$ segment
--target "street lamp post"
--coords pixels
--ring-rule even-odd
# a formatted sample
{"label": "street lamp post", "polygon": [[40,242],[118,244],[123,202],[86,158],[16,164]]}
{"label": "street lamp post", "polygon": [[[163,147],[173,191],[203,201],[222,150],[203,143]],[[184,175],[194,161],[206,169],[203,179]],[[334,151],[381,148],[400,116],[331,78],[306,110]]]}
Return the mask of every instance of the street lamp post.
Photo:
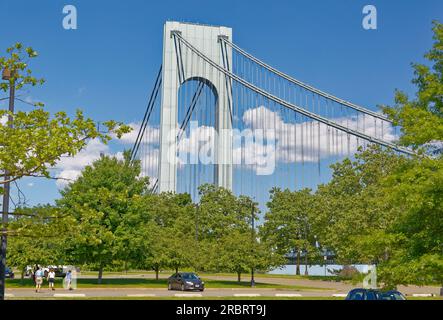
{"label": "street lamp post", "polygon": [[[4,183],[4,187],[2,211],[2,228],[0,252],[0,300],[4,300],[5,296],[5,282],[6,260],[7,238],[7,227],[9,211],[10,183]],[[3,70],[2,79],[8,81],[10,85],[9,88],[9,109],[10,113],[8,117],[8,126],[12,129],[12,115],[14,112],[15,86],[14,70],[6,68]],[[9,180],[8,170],[4,170],[4,181]]]}
{"label": "street lamp post", "polygon": [[199,254],[198,256],[200,249],[199,251],[198,233],[198,221],[199,209],[199,205],[197,202],[195,210],[195,242],[197,257],[197,261],[195,269],[197,269],[194,271],[198,272],[200,259]]}
{"label": "street lamp post", "polygon": [[195,221],[195,240],[197,244],[198,242],[198,218],[199,208],[199,204],[196,204],[196,208]]}
{"label": "street lamp post", "polygon": [[[251,253],[254,253],[255,234],[255,219],[254,214],[255,212],[254,204],[251,200]],[[255,269],[254,271],[254,266],[252,266],[251,271],[251,287],[255,287],[255,282],[254,275]]]}
{"label": "street lamp post", "polygon": [[327,275],[327,253],[325,250],[324,261],[324,274],[326,278]]}

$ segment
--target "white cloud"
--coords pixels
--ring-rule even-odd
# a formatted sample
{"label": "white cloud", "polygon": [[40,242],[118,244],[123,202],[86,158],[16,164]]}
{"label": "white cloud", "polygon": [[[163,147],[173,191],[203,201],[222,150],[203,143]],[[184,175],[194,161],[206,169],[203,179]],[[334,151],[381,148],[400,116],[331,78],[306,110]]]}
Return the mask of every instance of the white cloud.
{"label": "white cloud", "polygon": [[[284,162],[282,163],[313,162],[333,156],[343,156],[355,153],[363,140],[317,122],[308,121],[302,122],[286,122],[279,113],[262,106],[246,110],[241,118],[250,134],[248,139],[245,130],[241,133],[248,142],[243,145],[234,139],[233,158],[234,164],[241,164],[259,171],[271,163]],[[203,155],[212,154],[212,160],[208,163],[214,163],[215,142],[217,133],[214,127],[202,126],[191,123],[190,133],[184,135],[179,146],[179,156],[178,163],[181,168],[184,163],[196,163],[195,159],[202,161],[202,148],[205,148]],[[393,127],[386,122],[382,124],[381,120],[374,121],[374,117],[343,117],[330,120],[341,125],[364,133],[369,136],[391,142],[396,139]]]}
{"label": "white cloud", "polygon": [[[94,161],[99,159],[101,154],[108,155],[112,155],[121,161],[123,158],[123,152],[112,153],[108,145],[104,144],[99,139],[95,139],[89,141],[84,149],[73,157],[65,157],[60,160],[55,169],[57,173],[56,177],[61,179],[57,180],[56,183],[59,188],[63,188],[73,181],[77,179],[86,165],[91,165]],[[141,159],[142,165],[142,176],[156,177],[157,173],[159,153],[159,149],[152,146],[158,142],[159,136],[159,132],[158,128],[151,127],[147,126],[145,133],[145,137],[142,141],[143,145],[140,150],[147,154]],[[132,123],[130,125],[134,130],[124,136],[118,141],[126,145],[130,145],[134,143],[140,128],[140,124]],[[145,152],[148,148],[149,152]]]}
{"label": "white cloud", "polygon": [[109,155],[109,147],[97,139],[93,139],[88,142],[85,148],[73,157],[65,157],[60,160],[56,167],[57,172],[59,173],[55,176],[62,179],[56,181],[57,186],[61,188],[65,187],[70,181],[77,179],[81,172],[84,167],[91,164],[96,160],[99,159],[101,154]]}
{"label": "white cloud", "polygon": [[[280,114],[263,106],[246,110],[241,118],[250,135],[249,142],[243,145],[234,139],[234,146],[232,152],[233,162],[255,171],[259,174],[271,174],[267,171],[275,168],[270,164],[282,163],[313,162],[332,156],[342,156],[355,153],[358,147],[364,140],[349,136],[345,133],[311,121],[301,122],[286,122]],[[189,133],[184,133],[178,148],[177,166],[182,169],[185,163],[197,163],[210,164],[215,162],[215,143],[217,134],[215,128],[210,126],[200,126],[192,121]],[[74,157],[62,159],[57,166],[59,172],[57,176],[66,179],[75,180],[80,174],[83,168],[99,158],[101,154],[111,155],[109,147],[98,140],[92,140],[87,144],[86,148]],[[151,177],[151,187],[155,182],[158,175],[159,155],[159,128],[147,126],[140,150],[142,171],[141,175]],[[362,132],[364,128],[367,135],[392,142],[396,139],[392,126],[385,122],[382,129],[382,120],[374,121],[373,117],[348,117],[336,118],[331,120],[346,127]],[[119,141],[124,144],[129,145],[134,144],[140,128],[140,123],[131,123],[132,132],[123,136]],[[61,188],[67,185],[70,181],[64,180],[58,180],[57,185]],[[123,152],[113,154],[119,159],[123,158]]]}
{"label": "white cloud", "polygon": [[157,148],[150,148],[146,153],[140,160],[141,160],[141,176],[144,177],[150,177],[150,185],[152,188],[155,182],[158,177],[159,153],[159,149]]}
{"label": "white cloud", "polygon": [[[358,147],[362,143],[362,139],[357,140],[357,138],[342,131],[331,128],[326,125],[311,121],[292,123],[285,122],[278,113],[261,106],[253,109],[248,109],[243,116],[243,120],[245,124],[252,128],[265,130],[270,129],[274,132],[276,141],[276,160],[288,163],[297,162],[315,162],[319,159],[331,156],[339,156],[346,155],[349,151],[351,154],[356,152]],[[364,133],[369,136],[391,142],[396,140],[393,127],[387,123],[380,120],[374,121],[374,117],[343,117],[330,120],[341,125]]]}
{"label": "white cloud", "polygon": [[[132,131],[128,133],[123,135],[119,140],[121,143],[126,144],[134,144],[136,140],[141,127],[141,123],[130,123],[129,126],[133,129]],[[158,143],[159,139],[159,128],[157,127],[153,127],[148,125],[145,130],[145,132],[142,141],[143,144],[154,144]]]}
{"label": "white cloud", "polygon": [[25,97],[24,101],[30,104],[34,104],[37,102],[30,96],[26,96],[28,97]]}

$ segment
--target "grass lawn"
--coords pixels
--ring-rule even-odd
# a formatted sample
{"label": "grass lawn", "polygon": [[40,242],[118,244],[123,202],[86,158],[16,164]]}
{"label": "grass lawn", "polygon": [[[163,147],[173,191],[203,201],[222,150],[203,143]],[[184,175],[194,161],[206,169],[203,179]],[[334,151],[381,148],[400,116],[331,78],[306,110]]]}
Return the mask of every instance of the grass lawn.
{"label": "grass lawn", "polygon": [[[328,276],[321,276],[287,275],[271,274],[261,273],[257,273],[254,275],[258,278],[269,278],[292,279],[307,279],[311,280],[334,281],[338,281],[338,277]],[[143,275],[155,275],[154,271],[138,270],[132,270],[125,272],[104,272],[103,276],[113,277],[120,276],[124,277],[126,275],[130,276]],[[213,276],[233,277],[237,278],[237,274],[233,273],[219,273],[197,272],[202,277],[215,277]],[[174,273],[175,271],[170,270],[160,271],[159,276],[162,277],[168,277]],[[82,271],[80,275],[89,276],[97,276],[98,272],[96,271]],[[248,279],[250,276],[250,274],[245,273],[241,275],[243,279]],[[191,270],[179,270],[182,272],[194,272]]]}
{"label": "grass lawn", "polygon": [[[102,284],[97,284],[97,279],[93,278],[83,279],[77,279],[77,284],[78,288],[157,288],[167,288],[167,279],[161,279],[157,280],[149,278],[105,278],[102,280]],[[206,288],[249,288],[251,284],[247,281],[237,282],[238,281],[215,280],[207,280],[203,278]],[[273,284],[256,282],[256,288],[267,288],[291,290],[327,290],[329,289],[302,286]],[[6,279],[6,288],[29,288],[35,286],[31,279],[26,278],[22,281],[19,279]],[[61,278],[57,278],[56,281],[55,286],[60,288],[63,284]],[[42,286],[47,286],[46,280]]]}

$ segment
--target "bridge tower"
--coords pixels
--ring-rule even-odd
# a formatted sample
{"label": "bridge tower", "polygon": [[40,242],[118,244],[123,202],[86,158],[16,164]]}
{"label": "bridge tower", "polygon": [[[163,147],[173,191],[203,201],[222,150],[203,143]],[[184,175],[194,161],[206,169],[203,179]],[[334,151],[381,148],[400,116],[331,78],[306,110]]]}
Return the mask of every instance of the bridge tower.
{"label": "bridge tower", "polygon": [[232,100],[231,81],[205,65],[202,60],[192,58],[182,54],[185,48],[180,47],[180,42],[174,37],[174,33],[178,34],[207,56],[221,65],[229,69],[232,65],[232,49],[226,46],[222,47],[221,36],[232,42],[232,29],[227,27],[211,26],[197,24],[174,22],[167,22],[164,26],[162,83],[161,102],[159,177],[158,184],[159,192],[176,192],[177,184],[177,145],[178,119],[178,96],[180,86],[190,80],[197,80],[202,81],[210,87],[216,96],[216,129],[218,136],[215,142],[215,161],[214,184],[232,190],[232,117],[230,104]]}

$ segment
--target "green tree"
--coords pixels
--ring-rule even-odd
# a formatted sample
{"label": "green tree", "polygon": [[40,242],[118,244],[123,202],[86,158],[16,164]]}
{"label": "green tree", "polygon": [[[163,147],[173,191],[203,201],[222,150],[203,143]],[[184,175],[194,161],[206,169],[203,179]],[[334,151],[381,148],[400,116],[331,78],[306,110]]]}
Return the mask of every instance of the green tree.
{"label": "green tree", "polygon": [[443,166],[443,158],[438,159],[422,159],[413,161],[400,168],[385,181],[383,187],[387,190],[385,200],[390,202],[397,208],[399,213],[393,225],[385,236],[398,239],[391,247],[390,257],[381,266],[380,275],[384,282],[391,286],[412,283],[418,284],[437,283],[443,283]]}
{"label": "green tree", "polygon": [[250,201],[245,198],[238,199],[231,191],[211,184],[206,184],[199,187],[200,199],[198,214],[198,233],[200,239],[209,239],[216,240],[222,238],[224,234],[228,234],[233,230],[239,229],[244,231],[248,230],[250,225],[251,209]]}
{"label": "green tree", "polygon": [[367,149],[359,151],[355,156],[355,160],[346,159],[332,166],[333,172],[332,179],[328,184],[319,186],[315,195],[316,213],[313,218],[314,233],[318,236],[322,246],[332,249],[336,255],[337,261],[347,264],[359,262],[376,263],[378,259],[373,259],[372,254],[367,256],[365,251],[360,250],[358,243],[364,244],[366,235],[370,237],[375,232],[387,230],[393,223],[399,210],[394,207],[391,202],[385,200],[387,190],[381,188],[380,183],[403,163],[409,161],[405,158],[398,156],[393,152],[376,146],[371,146]]}
{"label": "green tree", "polygon": [[189,267],[196,256],[192,249],[194,245],[194,228],[188,224],[194,216],[190,197],[186,195],[167,193],[138,196],[132,199],[130,207],[124,216],[116,232],[118,250],[132,266],[151,269],[155,270],[157,280],[159,271],[163,268]]}
{"label": "green tree", "polygon": [[424,57],[433,65],[429,66],[422,64],[413,64],[415,76],[412,82],[416,85],[418,90],[415,99],[411,99],[403,92],[397,90],[395,98],[395,105],[392,107],[385,106],[383,109],[385,113],[393,119],[395,124],[401,127],[402,134],[399,141],[404,144],[415,148],[419,148],[432,142],[439,142],[443,141],[443,24],[435,21],[433,27],[435,41],[433,47]]}
{"label": "green tree", "polygon": [[52,265],[63,264],[64,258],[64,250],[62,243],[70,236],[71,232],[70,225],[72,221],[69,216],[63,215],[58,208],[50,206],[38,206],[31,208],[19,208],[15,210],[14,217],[9,224],[9,246],[8,263],[12,266],[17,267],[21,272],[22,280],[27,266],[40,265]]}
{"label": "green tree", "polygon": [[274,253],[270,247],[259,239],[255,233],[247,232],[242,232],[235,230],[230,233],[222,237],[219,241],[211,243],[212,247],[209,253],[210,260],[208,264],[212,270],[220,271],[233,272],[237,274],[237,281],[240,282],[242,274],[254,271],[268,271],[272,268],[285,264],[280,255]]}
{"label": "green tree", "polygon": [[303,250],[307,255],[311,248],[314,241],[314,234],[311,232],[312,228],[312,218],[315,208],[313,196],[310,189],[305,189],[293,192],[287,189],[282,191],[280,188],[273,188],[270,193],[270,201],[267,203],[268,211],[265,215],[265,220],[261,230],[262,238],[283,257],[291,252],[296,252],[297,257],[296,264],[296,274],[300,275],[301,253]]}
{"label": "green tree", "polygon": [[441,144],[443,140],[443,24],[435,21],[433,25],[434,37],[434,45],[424,57],[429,61],[429,65],[419,64],[413,64],[415,76],[412,82],[417,86],[417,92],[414,99],[410,99],[407,95],[401,92],[396,92],[396,106],[384,108],[385,113],[391,117],[395,123],[402,127],[402,134],[400,140],[403,144],[433,152],[436,156],[432,158],[418,158],[402,166],[386,179],[384,186],[387,196],[384,200],[391,202],[400,210],[393,226],[389,231],[389,235],[402,240],[395,243],[390,259],[383,264],[380,271],[380,276],[391,286],[401,283],[417,283],[438,282],[443,283],[443,236],[442,184],[443,150]]}
{"label": "green tree", "polygon": [[[84,148],[89,139],[99,138],[106,143],[111,139],[111,132],[119,137],[123,134],[130,131],[129,127],[118,122],[108,121],[103,124],[109,129],[107,134],[99,132],[93,120],[84,117],[82,111],[78,110],[74,118],[70,118],[65,112],[58,112],[53,115],[45,111],[42,103],[36,103],[35,108],[27,112],[23,111],[18,111],[13,114],[6,110],[0,110],[0,119],[7,119],[7,121],[0,121],[0,139],[2,147],[0,151],[0,167],[4,173],[0,177],[0,188],[5,183],[14,181],[26,176],[50,177],[49,169],[57,164],[62,155],[73,156]],[[9,74],[9,79],[0,82],[0,90],[7,93],[12,86],[16,91],[28,86],[34,86],[45,83],[43,79],[39,79],[33,76],[27,60],[37,57],[37,52],[30,47],[25,48],[20,42],[6,50],[8,56],[0,57],[0,69]]]}
{"label": "green tree", "polygon": [[139,162],[131,162],[127,151],[122,161],[114,157],[104,156],[83,170],[79,178],[61,191],[62,198],[57,200],[57,204],[61,209],[74,217],[76,222],[72,227],[76,229],[75,234],[67,243],[67,254],[72,257],[74,263],[88,264],[94,267],[99,271],[98,282],[101,283],[103,269],[113,263],[113,261],[120,260],[127,255],[127,248],[118,247],[118,231],[124,216],[131,208],[133,199],[145,194],[148,189],[148,178],[140,177],[141,168]]}

